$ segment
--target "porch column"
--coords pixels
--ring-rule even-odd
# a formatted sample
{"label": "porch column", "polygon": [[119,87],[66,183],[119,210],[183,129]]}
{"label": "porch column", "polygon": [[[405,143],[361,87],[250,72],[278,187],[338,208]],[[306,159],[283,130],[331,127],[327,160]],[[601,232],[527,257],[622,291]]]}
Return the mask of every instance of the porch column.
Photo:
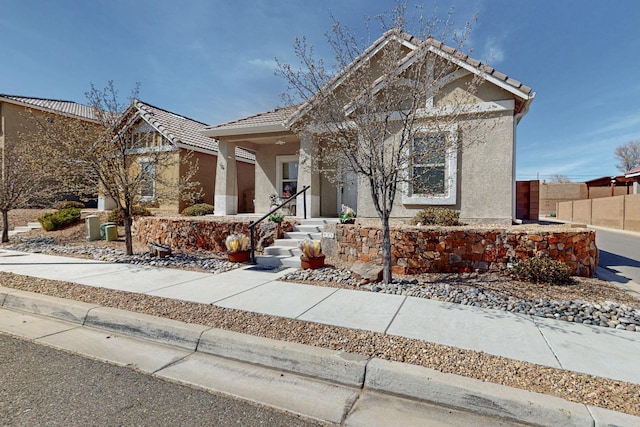
{"label": "porch column", "polygon": [[320,217],[320,174],[318,170],[318,159],[314,159],[315,150],[317,142],[312,134],[306,132],[301,135],[300,142],[299,157],[298,180],[298,192],[305,186],[311,187],[307,192],[298,196],[296,201],[297,205],[297,210],[296,212],[298,217],[304,217],[304,203],[303,196],[306,195],[307,218]]}
{"label": "porch column", "polygon": [[237,174],[235,152],[235,144],[220,140],[218,143],[218,150],[216,174],[214,204],[214,215],[220,216],[237,214],[238,207],[237,188]]}

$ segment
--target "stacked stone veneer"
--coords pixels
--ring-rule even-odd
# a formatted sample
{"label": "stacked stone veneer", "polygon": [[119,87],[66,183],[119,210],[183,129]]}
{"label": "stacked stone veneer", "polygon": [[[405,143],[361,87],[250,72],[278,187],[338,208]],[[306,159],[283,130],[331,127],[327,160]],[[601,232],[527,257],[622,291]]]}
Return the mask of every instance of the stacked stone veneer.
{"label": "stacked stone veneer", "polygon": [[[392,262],[394,274],[411,274],[431,272],[449,272],[496,271],[506,269],[508,263],[514,259],[524,259],[536,256],[546,256],[564,262],[569,265],[574,275],[589,277],[595,275],[598,259],[598,252],[595,241],[595,232],[587,229],[566,229],[562,231],[518,231],[514,229],[470,229],[464,228],[428,229],[420,227],[407,227],[391,230]],[[344,262],[362,262],[382,265],[382,233],[380,227],[365,227],[337,224],[335,228],[334,239],[323,238],[323,248],[328,256]]]}
{"label": "stacked stone veneer", "polygon": [[[139,217],[134,220],[132,230],[135,238],[144,244],[155,242],[169,246],[173,249],[189,251],[198,249],[222,252],[226,251],[225,240],[230,234],[243,233],[249,237],[250,233],[248,227],[251,221],[250,219],[241,219],[233,220],[208,217],[202,218],[173,218]],[[268,221],[264,221],[256,227],[255,235],[258,252],[264,247],[271,245],[276,237],[275,224]],[[285,220],[282,224],[282,230],[288,231],[292,230],[292,223]]]}

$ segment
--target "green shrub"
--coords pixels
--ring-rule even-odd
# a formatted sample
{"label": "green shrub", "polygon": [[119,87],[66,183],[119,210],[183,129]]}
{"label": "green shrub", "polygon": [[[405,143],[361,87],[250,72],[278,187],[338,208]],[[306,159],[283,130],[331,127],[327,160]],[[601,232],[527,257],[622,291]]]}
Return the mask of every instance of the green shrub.
{"label": "green shrub", "polygon": [[462,225],[459,221],[459,211],[455,210],[438,207],[428,207],[423,210],[419,211],[412,220],[412,224],[417,225],[417,224],[428,225],[453,226]]}
{"label": "green shrub", "polygon": [[54,204],[54,208],[58,210],[74,208],[82,209],[86,206],[81,202],[77,201],[73,201],[63,200],[65,201],[60,201]]}
{"label": "green shrub", "polygon": [[204,203],[200,203],[188,207],[184,209],[181,213],[181,215],[186,216],[201,216],[215,213],[214,212],[214,206],[209,204]]}
{"label": "green shrub", "polygon": [[51,231],[60,229],[70,224],[80,221],[81,217],[81,210],[78,208],[59,209],[58,211],[46,214],[38,218],[38,220],[46,231]]}
{"label": "green shrub", "polygon": [[552,285],[569,285],[573,283],[569,266],[563,262],[551,259],[547,257],[535,257],[524,260],[519,260],[512,265],[508,271],[511,276],[516,279],[533,283],[546,283]]}
{"label": "green shrub", "polygon": [[[122,210],[118,209],[113,209],[115,210],[110,211],[108,217],[108,222],[115,222],[119,225],[124,225],[124,215]],[[139,206],[134,206],[132,209],[132,216],[151,216],[152,214],[150,210],[145,207]]]}

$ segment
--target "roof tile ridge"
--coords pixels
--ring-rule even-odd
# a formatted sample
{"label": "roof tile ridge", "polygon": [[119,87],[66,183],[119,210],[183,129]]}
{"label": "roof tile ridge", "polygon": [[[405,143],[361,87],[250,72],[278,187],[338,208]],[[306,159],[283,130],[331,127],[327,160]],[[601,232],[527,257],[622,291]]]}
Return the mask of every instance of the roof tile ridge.
{"label": "roof tile ridge", "polygon": [[186,116],[181,114],[176,113],[149,103],[136,98],[137,101],[146,106],[149,108],[159,110],[166,113],[174,115],[193,122],[198,123],[205,126],[209,126],[209,124],[200,121]]}

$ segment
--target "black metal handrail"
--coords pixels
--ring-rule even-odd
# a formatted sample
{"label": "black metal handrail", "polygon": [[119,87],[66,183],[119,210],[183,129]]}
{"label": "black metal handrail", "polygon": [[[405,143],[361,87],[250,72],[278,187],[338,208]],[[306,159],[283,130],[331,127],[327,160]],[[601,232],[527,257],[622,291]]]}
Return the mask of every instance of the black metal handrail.
{"label": "black metal handrail", "polygon": [[[271,210],[256,221],[252,221],[248,227],[250,232],[251,254],[250,260],[251,264],[256,264],[255,257],[255,245],[254,230],[257,224],[258,224],[267,218],[275,211],[279,209],[301,194],[305,193],[311,186],[304,186],[302,190],[291,196],[286,199],[276,207]],[[307,219],[307,212],[306,193],[303,198],[303,203],[304,219]]]}

